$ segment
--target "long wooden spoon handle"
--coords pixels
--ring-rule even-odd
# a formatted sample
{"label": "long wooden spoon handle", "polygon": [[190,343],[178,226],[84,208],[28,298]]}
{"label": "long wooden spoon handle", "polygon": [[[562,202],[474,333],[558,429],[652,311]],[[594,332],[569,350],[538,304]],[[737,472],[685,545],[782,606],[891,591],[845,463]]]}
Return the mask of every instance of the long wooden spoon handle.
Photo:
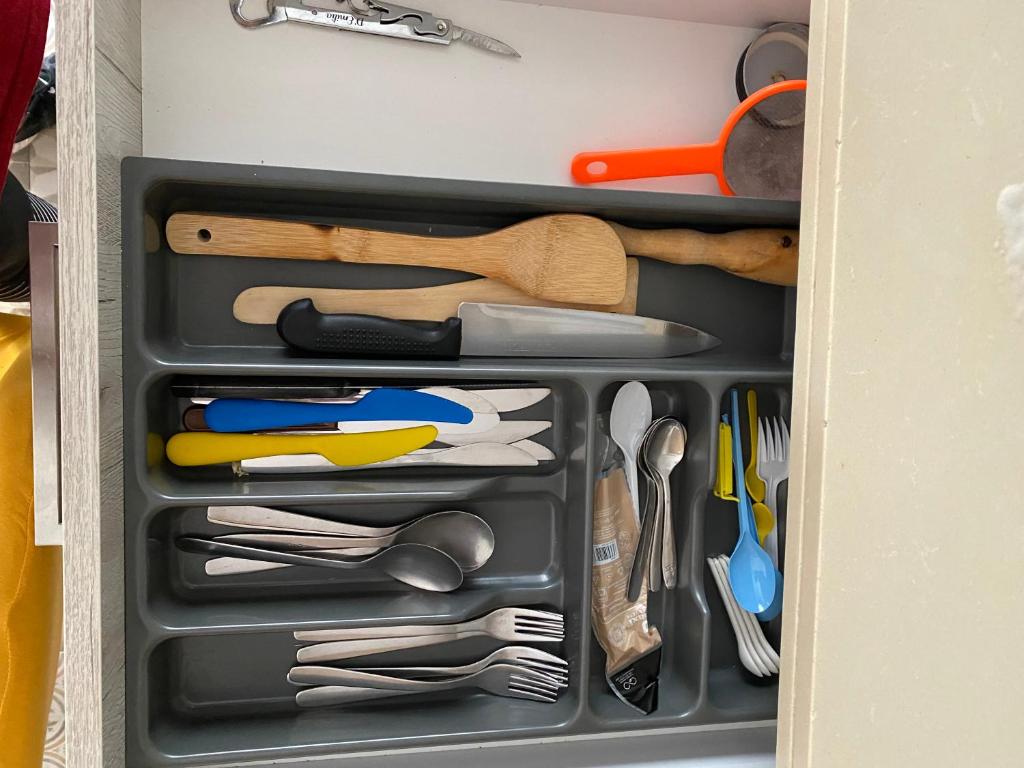
{"label": "long wooden spoon handle", "polygon": [[174,252],[190,254],[232,255],[265,258],[285,258],[311,260],[335,260],[334,233],[335,227],[317,225],[301,222],[233,217],[206,213],[176,213],[169,218],[166,228],[168,243]]}
{"label": "long wooden spoon handle", "polygon": [[425,236],[289,221],[235,217],[201,213],[178,213],[171,216],[167,225],[168,243],[178,253],[233,255],[251,257],[329,260],[346,262],[422,266],[469,271],[498,279],[506,278],[504,248],[486,235],[454,238]]}
{"label": "long wooden spoon handle", "polygon": [[622,242],[626,252],[631,255],[648,257],[680,265],[709,265],[742,277],[769,283],[789,286],[796,285],[798,260],[799,233],[795,230],[771,229],[751,229],[719,234],[711,234],[685,229],[640,230],[612,223],[611,225]]}

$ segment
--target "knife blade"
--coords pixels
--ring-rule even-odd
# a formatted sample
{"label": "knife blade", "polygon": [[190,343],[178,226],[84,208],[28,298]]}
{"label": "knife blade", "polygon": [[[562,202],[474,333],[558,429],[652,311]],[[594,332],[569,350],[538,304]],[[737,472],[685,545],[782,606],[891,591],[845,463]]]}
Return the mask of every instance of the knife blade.
{"label": "knife blade", "polygon": [[459,306],[459,316],[436,325],[362,315],[322,315],[307,298],[284,307],[276,325],[280,336],[291,347],[309,353],[351,357],[402,357],[452,359],[461,356],[589,358],[661,358],[687,355],[715,347],[721,342],[712,335],[683,324],[637,316],[545,307],[466,303]]}
{"label": "knife blade", "polygon": [[521,307],[510,305],[463,303],[458,310],[463,325],[462,354],[466,356],[636,358],[660,358],[686,355],[712,348],[720,343],[715,337],[686,325],[638,316],[544,307]]}
{"label": "knife blade", "polygon": [[483,50],[516,58],[521,58],[520,54],[510,46],[496,39],[480,33],[457,26],[453,26],[452,40],[461,40]]}

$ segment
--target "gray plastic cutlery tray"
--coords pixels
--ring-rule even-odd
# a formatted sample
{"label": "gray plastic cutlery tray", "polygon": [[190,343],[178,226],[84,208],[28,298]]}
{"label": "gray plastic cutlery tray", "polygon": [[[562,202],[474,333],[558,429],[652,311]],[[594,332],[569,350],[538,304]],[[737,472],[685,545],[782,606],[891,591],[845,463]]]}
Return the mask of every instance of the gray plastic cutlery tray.
{"label": "gray plastic cutlery tray", "polygon": [[[718,231],[755,226],[797,226],[797,204],[742,199],[424,179],[129,158],[123,165],[123,304],[126,608],[126,735],[129,766],[226,764],[511,739],[544,738],[771,720],[776,716],[777,686],[741,671],[733,632],[703,558],[733,549],[737,530],[735,505],[712,496],[719,421],[729,386],[755,386],[763,416],[789,412],[794,291],[736,278],[713,269],[642,260],[637,313],[698,326],[723,340],[719,349],[692,357],[645,361],[464,358],[458,362],[360,361],[303,357],[288,352],[271,327],[236,322],[231,307],[238,292],[255,284],[367,288],[426,286],[467,279],[462,273],[417,268],[186,255],[171,252],[161,232],[170,213],[187,210],[296,219],[437,235],[470,235],[554,211],[587,213],[637,226],[682,226]],[[503,418],[551,420],[552,428],[534,439],[555,451],[556,460],[525,468],[408,467],[329,474],[236,477],[228,467],[178,468],[163,459],[161,442],[180,429],[180,406],[169,390],[173,380],[227,377],[266,381],[300,377],[363,385],[550,386],[549,399]],[[637,379],[649,385],[656,415],[676,415],[689,429],[686,457],[672,477],[680,573],[678,589],[650,594],[649,615],[664,637],[658,709],[646,718],[615,699],[603,681],[604,656],[591,634],[591,502],[605,442],[596,425],[622,382]],[[561,646],[544,646],[570,662],[570,686],[554,705],[463,692],[321,710],[299,710],[285,674],[294,661],[293,630],[361,623],[450,622],[464,620],[503,606],[534,606],[564,612],[567,636]],[[431,511],[462,508],[482,516],[493,528],[497,545],[492,559],[453,594],[423,593],[364,572],[295,568],[208,578],[201,556],[177,551],[176,536],[227,531],[205,521],[206,505],[270,505],[373,525],[388,525]],[[388,663],[463,663],[484,656],[502,643],[480,638],[368,659]],[[777,641],[778,619],[767,634]]]}

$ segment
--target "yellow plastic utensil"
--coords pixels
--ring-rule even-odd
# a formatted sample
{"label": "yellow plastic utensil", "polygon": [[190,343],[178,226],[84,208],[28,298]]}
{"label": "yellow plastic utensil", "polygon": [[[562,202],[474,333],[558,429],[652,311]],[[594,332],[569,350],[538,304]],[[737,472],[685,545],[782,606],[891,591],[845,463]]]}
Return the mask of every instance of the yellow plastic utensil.
{"label": "yellow plastic utensil", "polygon": [[755,390],[747,390],[747,403],[749,430],[750,448],[749,457],[744,476],[746,488],[753,502],[763,502],[766,494],[766,486],[763,480],[759,475],[757,469],[758,422],[757,413],[757,396]]}
{"label": "yellow plastic utensil", "polygon": [[766,538],[775,526],[774,516],[769,507],[762,502],[753,502],[752,507],[759,543],[763,546]]}
{"label": "yellow plastic utensil", "polygon": [[[718,464],[715,484],[713,492],[716,497],[729,501],[738,501],[735,493],[733,476],[732,433],[730,425],[722,420],[719,424]],[[766,538],[775,525],[774,516],[769,508],[762,502],[753,502],[752,507],[759,543],[763,544]]]}
{"label": "yellow plastic utensil", "polygon": [[201,432],[183,432],[170,437],[166,449],[169,460],[179,466],[197,466],[226,463],[278,455],[318,454],[335,464],[345,466],[358,466],[394,458],[426,446],[435,441],[438,431],[433,425],[379,432],[329,435],[262,435]]}
{"label": "yellow plastic utensil", "polygon": [[713,493],[718,498],[729,501],[738,501],[734,491],[732,448],[732,438],[730,425],[723,420],[719,424],[719,434],[717,472]]}

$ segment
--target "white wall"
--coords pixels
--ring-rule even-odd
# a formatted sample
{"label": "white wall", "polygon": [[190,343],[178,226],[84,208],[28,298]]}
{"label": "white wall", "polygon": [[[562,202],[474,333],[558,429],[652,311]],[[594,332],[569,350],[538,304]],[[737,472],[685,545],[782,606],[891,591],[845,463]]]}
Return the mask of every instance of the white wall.
{"label": "white wall", "polygon": [[[787,21],[807,23],[809,15],[809,0],[627,0],[540,0],[539,4],[630,15],[731,25],[763,27],[775,22]],[[516,2],[537,3],[537,0],[512,0]]]}
{"label": "white wall", "polygon": [[[143,4],[144,152],[151,156],[446,177],[569,184],[569,159],[581,150],[711,141],[737,100],[733,84],[736,61],[757,30],[489,0],[416,0],[423,8],[505,41],[523,53],[522,61],[510,60],[456,42],[450,48],[288,24],[250,31],[236,24],[222,0],[146,0]],[[627,183],[633,187],[718,193],[711,177]]]}

